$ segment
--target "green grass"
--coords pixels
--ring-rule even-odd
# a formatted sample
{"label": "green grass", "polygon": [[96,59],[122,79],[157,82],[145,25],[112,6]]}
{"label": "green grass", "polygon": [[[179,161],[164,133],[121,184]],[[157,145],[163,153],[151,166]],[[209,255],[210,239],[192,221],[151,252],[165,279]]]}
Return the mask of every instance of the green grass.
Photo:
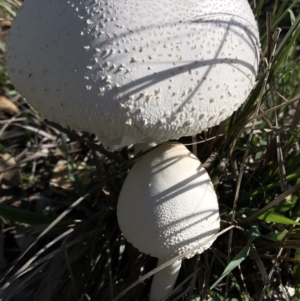
{"label": "green grass", "polygon": [[[1,95],[8,98],[19,107],[22,113],[0,120],[0,154],[10,154],[15,161],[15,165],[2,170],[1,174],[12,171],[21,173],[22,183],[18,184],[8,177],[8,184],[1,183],[0,200],[0,213],[2,228],[0,255],[2,278],[0,296],[4,301],[15,300],[122,300],[127,301],[146,300],[155,266],[155,259],[140,253],[126,242],[118,227],[116,216],[116,206],[119,192],[128,170],[135,160],[129,158],[130,149],[126,148],[119,152],[109,152],[96,142],[92,135],[70,131],[50,122],[44,122],[15,91],[8,77],[3,58],[5,47],[3,40],[0,49],[0,79]],[[300,144],[300,66],[299,62],[300,10],[299,1],[284,0],[278,1],[258,0],[255,9],[261,33],[262,57],[256,86],[243,106],[228,121],[196,136],[198,158],[204,163],[213,181],[219,198],[222,223],[222,231],[210,250],[189,260],[184,260],[174,296],[167,300],[201,301],[233,300],[272,300],[273,295],[286,287],[293,287],[297,291],[292,301],[300,300]],[[20,2],[0,0],[1,20],[12,20]],[[61,163],[65,179],[54,178],[54,170]],[[190,146],[192,139],[186,136],[179,141]],[[2,29],[3,37],[6,33],[8,29]],[[84,162],[84,169],[77,168]]]}

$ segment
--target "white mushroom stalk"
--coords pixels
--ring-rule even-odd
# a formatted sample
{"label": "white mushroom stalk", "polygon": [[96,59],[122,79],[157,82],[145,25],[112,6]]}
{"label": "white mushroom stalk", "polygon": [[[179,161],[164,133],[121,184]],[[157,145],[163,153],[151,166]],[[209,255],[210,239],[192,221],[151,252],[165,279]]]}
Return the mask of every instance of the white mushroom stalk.
{"label": "white mushroom stalk", "polygon": [[[219,231],[220,224],[217,197],[210,179],[206,171],[202,166],[200,162],[186,147],[178,143],[167,143],[161,145],[144,155],[132,168],[123,185],[118,202],[117,213],[119,225],[127,240],[142,252],[158,258],[158,265],[199,245],[198,249],[187,256],[190,257],[199,254],[210,247],[214,240],[213,239],[201,245]],[[172,290],[181,266],[181,259],[163,269],[154,276],[150,294],[150,301],[159,301],[167,296]]]}
{"label": "white mushroom stalk", "polygon": [[[182,261],[181,260],[177,260],[177,261],[171,264],[154,275],[153,281],[152,282],[149,301],[157,301],[161,300],[170,294],[172,291],[176,282],[181,266]],[[163,259],[158,259],[157,267],[163,264],[167,261]]]}

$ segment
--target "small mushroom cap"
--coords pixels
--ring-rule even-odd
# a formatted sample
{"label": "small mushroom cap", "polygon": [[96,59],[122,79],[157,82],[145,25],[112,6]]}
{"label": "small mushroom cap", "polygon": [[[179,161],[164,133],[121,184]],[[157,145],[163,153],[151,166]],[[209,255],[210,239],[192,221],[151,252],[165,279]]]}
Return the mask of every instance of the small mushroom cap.
{"label": "small mushroom cap", "polygon": [[62,1],[40,0],[26,0],[22,6],[13,24],[8,41],[6,58],[9,73],[16,88],[43,117],[74,129],[79,129],[96,134],[105,145],[115,148],[135,143],[161,142],[199,133],[203,130],[218,124],[229,116],[244,102],[255,83],[259,58],[259,39],[256,21],[247,0],[234,1],[230,0],[153,0],[149,6],[149,0],[109,1],[83,0]]}
{"label": "small mushroom cap", "polygon": [[[220,225],[217,197],[208,174],[199,161],[186,147],[177,143],[167,143],[161,145],[143,156],[132,168],[125,181],[118,200],[117,213],[119,225],[126,239],[142,252],[158,258],[169,259],[198,245],[214,235],[219,231]],[[186,257],[190,257],[197,253],[201,253],[210,247],[214,239],[198,247],[197,251]]]}

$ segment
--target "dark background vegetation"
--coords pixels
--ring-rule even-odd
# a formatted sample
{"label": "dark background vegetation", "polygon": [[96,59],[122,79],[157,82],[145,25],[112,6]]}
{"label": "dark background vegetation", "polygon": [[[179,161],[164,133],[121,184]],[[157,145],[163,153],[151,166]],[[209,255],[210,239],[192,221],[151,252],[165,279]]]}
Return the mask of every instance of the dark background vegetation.
{"label": "dark background vegetation", "polygon": [[[109,152],[98,143],[93,136],[87,133],[68,131],[55,124],[45,122],[27,104],[15,90],[7,74],[4,57],[6,36],[16,12],[22,3],[18,0],[0,0],[0,209],[1,228],[0,237],[0,272],[1,282],[0,299],[7,301],[51,300],[55,301],[92,300],[147,300],[150,284],[149,272],[157,265],[155,259],[140,253],[126,242],[118,227],[116,216],[116,205],[120,188],[132,163],[130,146],[118,152]],[[258,21],[261,35],[262,55],[257,85],[244,105],[228,121],[196,136],[197,144],[192,146],[192,137],[185,137],[179,140],[196,153],[207,169],[214,183],[219,199],[223,234],[218,237],[210,250],[189,260],[184,261],[177,284],[177,289],[169,300],[199,301],[204,300],[300,300],[300,148],[299,144],[300,130],[300,72],[299,61],[300,1],[251,0]],[[289,294],[294,288],[294,297]]]}

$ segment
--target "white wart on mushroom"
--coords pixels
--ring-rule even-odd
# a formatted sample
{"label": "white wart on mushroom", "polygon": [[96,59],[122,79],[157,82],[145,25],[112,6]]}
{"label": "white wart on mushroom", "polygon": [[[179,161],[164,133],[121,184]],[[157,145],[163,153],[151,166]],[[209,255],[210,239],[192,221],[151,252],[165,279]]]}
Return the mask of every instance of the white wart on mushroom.
{"label": "white wart on mushroom", "polygon": [[205,129],[218,124],[226,118],[244,102],[254,84],[257,72],[259,41],[256,23],[247,1],[211,0],[198,0],[180,1],[168,0],[160,1],[136,0],[121,1],[79,0],[68,1],[26,0],[13,25],[12,33],[7,46],[7,58],[9,73],[15,86],[24,97],[28,98],[30,104],[46,118],[74,129],[80,129],[97,134],[101,141],[111,147],[118,147],[134,143],[153,142],[157,143],[187,135],[193,135]]}

